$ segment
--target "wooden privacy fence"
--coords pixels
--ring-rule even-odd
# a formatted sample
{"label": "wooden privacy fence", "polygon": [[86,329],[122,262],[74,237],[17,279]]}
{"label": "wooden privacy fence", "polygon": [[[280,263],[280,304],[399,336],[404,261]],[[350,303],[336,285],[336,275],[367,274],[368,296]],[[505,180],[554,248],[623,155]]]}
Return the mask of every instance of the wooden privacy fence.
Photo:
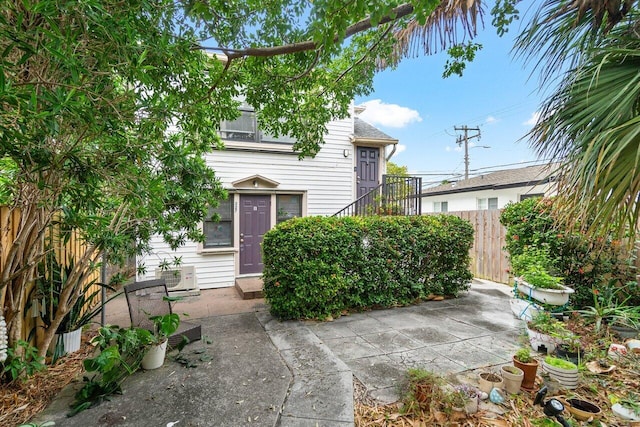
{"label": "wooden privacy fence", "polygon": [[510,267],[506,251],[503,250],[506,244],[506,228],[498,221],[502,210],[478,210],[474,211],[462,211],[446,212],[445,214],[456,216],[469,221],[472,225],[474,229],[474,243],[470,251],[470,268],[472,273],[475,277],[505,284],[509,283],[509,274],[507,271]]}
{"label": "wooden privacy fence", "polygon": [[[55,256],[61,270],[81,258],[87,246],[79,237],[77,233],[73,232],[66,242],[60,237],[57,227],[52,225],[43,236],[43,249],[46,243]],[[0,205],[0,272],[4,271],[7,255],[16,237],[20,224],[20,211]],[[39,304],[31,300],[27,305],[28,310],[22,313],[23,317],[22,339],[38,342],[43,332],[42,328],[43,324],[38,311]],[[100,278],[100,271],[97,269],[86,277],[85,283],[98,282]],[[100,285],[96,284],[87,289],[88,294],[101,291]],[[37,299],[36,292],[27,292],[27,295],[31,295]],[[35,283],[30,283],[26,285],[31,289],[35,288]],[[94,299],[94,304],[100,301]],[[46,262],[44,257],[41,262]]]}

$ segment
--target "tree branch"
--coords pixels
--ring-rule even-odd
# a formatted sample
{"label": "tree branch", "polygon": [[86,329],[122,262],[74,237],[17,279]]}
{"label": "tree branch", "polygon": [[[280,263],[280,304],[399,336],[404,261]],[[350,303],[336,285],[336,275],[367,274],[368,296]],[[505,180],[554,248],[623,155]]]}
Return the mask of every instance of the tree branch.
{"label": "tree branch", "polygon": [[[241,58],[250,56],[255,57],[271,57],[281,55],[308,51],[317,49],[319,47],[317,43],[311,40],[272,47],[258,47],[234,50],[227,48],[199,46],[200,49],[221,51],[225,53],[229,59]],[[414,11],[413,5],[407,3],[394,8],[391,13],[380,20],[376,26],[397,20],[410,14]],[[348,27],[343,40],[364,31],[374,27],[369,17],[364,19]],[[335,42],[341,41],[337,35],[334,39]]]}

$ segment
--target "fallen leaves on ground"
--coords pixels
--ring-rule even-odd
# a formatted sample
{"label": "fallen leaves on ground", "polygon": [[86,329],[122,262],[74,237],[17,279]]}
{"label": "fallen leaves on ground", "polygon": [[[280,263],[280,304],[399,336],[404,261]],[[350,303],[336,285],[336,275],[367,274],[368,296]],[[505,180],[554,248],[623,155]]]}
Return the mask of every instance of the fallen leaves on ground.
{"label": "fallen leaves on ground", "polygon": [[0,391],[0,426],[16,426],[27,422],[38,413],[45,409],[61,390],[80,375],[83,370],[82,361],[93,354],[94,348],[85,341],[79,351],[61,358],[53,365],[49,366],[44,370],[37,373],[25,382],[15,381],[9,384],[2,384]]}

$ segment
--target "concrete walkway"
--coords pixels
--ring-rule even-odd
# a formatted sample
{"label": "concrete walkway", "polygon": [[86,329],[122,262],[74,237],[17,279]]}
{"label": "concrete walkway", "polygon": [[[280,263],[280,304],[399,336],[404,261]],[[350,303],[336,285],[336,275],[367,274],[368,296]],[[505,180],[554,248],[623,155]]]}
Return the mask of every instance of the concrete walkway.
{"label": "concrete walkway", "polygon": [[[67,390],[36,421],[54,420],[59,426],[166,426],[178,421],[177,426],[292,426],[353,426],[353,376],[357,377],[374,397],[387,403],[399,399],[397,388],[408,367],[421,367],[443,375],[463,373],[471,369],[507,363],[518,346],[519,322],[511,314],[508,301],[511,290],[508,286],[475,280],[469,292],[454,300],[424,302],[415,306],[365,312],[342,317],[332,322],[292,321],[281,322],[273,318],[260,301],[244,307],[248,312],[215,316],[211,311],[206,292],[176,311],[182,313],[188,306],[191,320],[200,316],[194,312],[207,313],[202,320],[204,340],[189,345],[183,353],[199,366],[187,369],[170,359],[159,370],[137,373],[125,382],[122,395],[113,398],[72,418],[64,418],[72,391]],[[112,320],[121,314],[112,314]]]}

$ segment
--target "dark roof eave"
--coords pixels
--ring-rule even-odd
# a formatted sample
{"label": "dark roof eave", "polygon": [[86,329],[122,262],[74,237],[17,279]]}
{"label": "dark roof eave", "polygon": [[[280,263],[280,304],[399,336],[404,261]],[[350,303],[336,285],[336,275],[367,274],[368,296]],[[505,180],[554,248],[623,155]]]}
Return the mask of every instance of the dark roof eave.
{"label": "dark roof eave", "polygon": [[440,195],[461,193],[478,191],[485,190],[496,190],[539,185],[547,183],[554,180],[550,178],[547,178],[542,180],[522,182],[505,184],[488,185],[478,186],[459,188],[453,188],[446,190],[442,190],[431,192],[422,192],[420,197],[436,196]]}

